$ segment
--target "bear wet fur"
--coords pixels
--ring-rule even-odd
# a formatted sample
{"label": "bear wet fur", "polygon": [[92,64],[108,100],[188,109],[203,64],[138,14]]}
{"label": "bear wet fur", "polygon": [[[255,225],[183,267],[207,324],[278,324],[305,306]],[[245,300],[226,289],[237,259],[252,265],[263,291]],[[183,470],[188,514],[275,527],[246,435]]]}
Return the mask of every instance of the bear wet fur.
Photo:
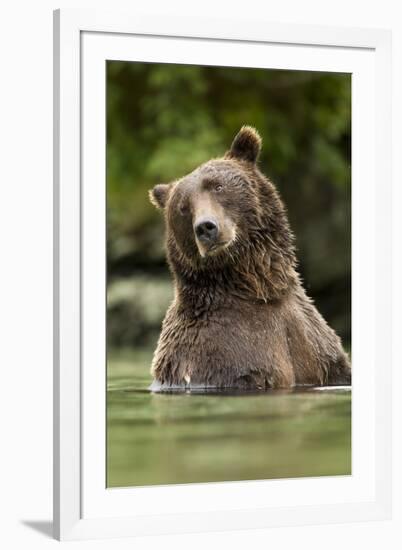
{"label": "bear wet fur", "polygon": [[175,386],[253,389],[288,388],[297,385],[342,385],[351,383],[350,363],[338,336],[328,325],[305,292],[296,268],[294,237],[289,225],[285,208],[274,185],[258,170],[257,162],[262,140],[254,128],[244,126],[236,136],[230,149],[223,158],[210,160],[185,177],[170,184],[160,184],[150,191],[151,202],[163,211],[165,217],[167,258],[173,276],[175,293],[173,302],[166,313],[151,369],[156,384],[164,389]]}

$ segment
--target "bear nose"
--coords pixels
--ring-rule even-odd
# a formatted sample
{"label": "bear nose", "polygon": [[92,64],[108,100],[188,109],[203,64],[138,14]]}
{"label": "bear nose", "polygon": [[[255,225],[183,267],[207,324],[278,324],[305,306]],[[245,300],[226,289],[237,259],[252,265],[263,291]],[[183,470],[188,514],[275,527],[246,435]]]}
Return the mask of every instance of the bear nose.
{"label": "bear nose", "polygon": [[212,243],[217,240],[218,232],[218,226],[216,222],[210,219],[203,219],[195,224],[194,230],[197,237],[201,242],[208,243]]}

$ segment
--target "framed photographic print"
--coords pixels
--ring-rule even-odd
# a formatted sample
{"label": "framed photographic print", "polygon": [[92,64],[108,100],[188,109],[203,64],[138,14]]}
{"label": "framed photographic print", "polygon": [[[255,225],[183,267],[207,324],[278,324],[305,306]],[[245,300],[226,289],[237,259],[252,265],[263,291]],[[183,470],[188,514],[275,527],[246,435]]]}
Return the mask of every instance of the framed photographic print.
{"label": "framed photographic print", "polygon": [[388,31],[297,26],[231,20],[142,17],[64,9],[54,13],[54,209],[55,265],[54,369],[54,522],[56,539],[72,539],[221,530],[382,519],[391,516],[391,306],[390,35]]}

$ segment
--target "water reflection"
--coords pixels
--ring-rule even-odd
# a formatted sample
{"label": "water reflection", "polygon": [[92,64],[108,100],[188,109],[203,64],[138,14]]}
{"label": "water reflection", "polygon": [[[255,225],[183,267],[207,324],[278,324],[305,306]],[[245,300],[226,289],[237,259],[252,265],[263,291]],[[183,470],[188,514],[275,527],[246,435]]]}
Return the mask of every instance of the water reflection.
{"label": "water reflection", "polygon": [[107,423],[107,483],[109,487],[124,486],[256,479],[329,475],[347,475],[351,473],[351,392],[349,387],[333,387],[323,388],[301,387],[290,390],[272,390],[265,392],[248,392],[196,389],[155,393],[149,391],[149,357],[145,356],[143,362],[139,362],[138,357],[126,356],[110,359],[108,365]]}

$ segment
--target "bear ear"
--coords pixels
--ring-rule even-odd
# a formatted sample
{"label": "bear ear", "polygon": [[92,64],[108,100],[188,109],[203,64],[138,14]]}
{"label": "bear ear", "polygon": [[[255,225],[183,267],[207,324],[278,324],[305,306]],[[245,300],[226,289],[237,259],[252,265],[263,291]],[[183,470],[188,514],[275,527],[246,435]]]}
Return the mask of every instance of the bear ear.
{"label": "bear ear", "polygon": [[257,130],[250,126],[243,126],[234,139],[230,149],[225,156],[227,158],[235,158],[241,160],[245,160],[255,164],[258,158],[261,148],[262,140]]}
{"label": "bear ear", "polygon": [[170,184],[157,184],[153,189],[149,190],[149,197],[152,204],[159,209],[164,209],[169,195],[170,188]]}

